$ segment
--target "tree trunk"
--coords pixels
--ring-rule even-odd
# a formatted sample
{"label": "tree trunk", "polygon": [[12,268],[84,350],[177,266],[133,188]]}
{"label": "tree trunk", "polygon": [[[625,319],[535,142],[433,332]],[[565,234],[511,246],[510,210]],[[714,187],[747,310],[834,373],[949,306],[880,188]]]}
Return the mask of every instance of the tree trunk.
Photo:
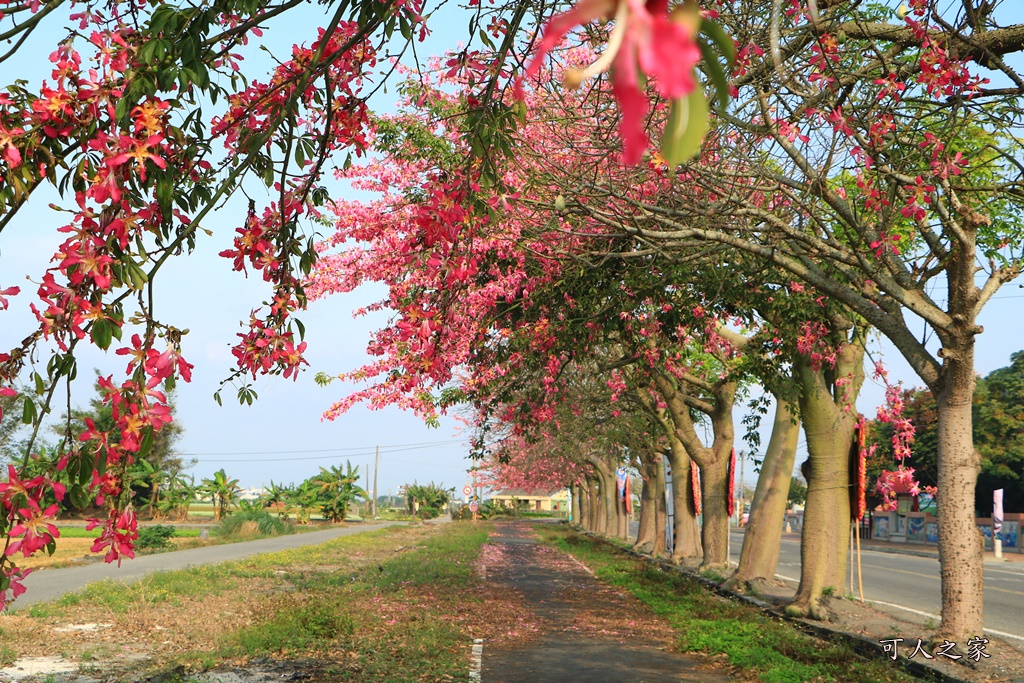
{"label": "tree trunk", "polygon": [[[701,486],[703,496],[701,539],[704,556],[701,569],[728,569],[729,520],[727,510],[727,471],[734,438],[732,412],[737,386],[736,381],[727,381],[716,384],[712,393],[713,402],[697,399],[682,390],[666,376],[655,374],[654,379],[659,392],[662,396],[674,427],[674,435],[685,447],[688,454],[700,467],[702,479]],[[691,406],[710,416],[713,433],[713,441],[710,448],[703,444],[697,434],[690,412]]]}
{"label": "tree trunk", "polygon": [[601,479],[595,474],[590,477],[590,502],[591,530],[595,533],[604,536],[607,531],[606,524],[607,518],[604,514],[604,494],[601,489]]}
{"label": "tree trunk", "polygon": [[761,467],[747,524],[737,570],[728,583],[730,587],[745,589],[753,582],[775,583],[775,574],[779,557],[781,537],[793,468],[800,431],[797,406],[776,397],[776,411],[772,432]]}
{"label": "tree trunk", "polygon": [[665,482],[664,471],[660,455],[655,455],[652,466],[655,494],[655,526],[653,544],[651,554],[656,557],[662,556],[666,551],[666,539],[667,511],[665,497]]}
{"label": "tree trunk", "polygon": [[624,495],[619,495],[618,489],[616,489],[616,511],[618,526],[617,534],[618,538],[629,541],[629,522]]}
{"label": "tree trunk", "polygon": [[591,498],[590,483],[589,479],[585,478],[579,483],[580,495],[580,515],[578,523],[582,528],[588,531],[593,531],[593,521],[591,507]]}
{"label": "tree trunk", "polygon": [[639,523],[637,537],[633,547],[642,552],[649,552],[653,549],[655,541],[657,505],[657,484],[655,475],[650,464],[645,462],[642,468],[643,483],[641,491]]}
{"label": "tree trunk", "polygon": [[701,480],[703,525],[701,534],[704,556],[700,568],[712,570],[728,570],[729,517],[727,507],[728,485],[728,469],[731,452],[731,448],[727,453],[715,453],[713,457],[706,460],[705,465],[700,467]]}
{"label": "tree trunk", "polygon": [[973,446],[972,402],[975,388],[974,359],[974,336],[965,334],[962,343],[945,353],[942,391],[936,393],[938,408],[938,474],[937,478],[938,532],[942,601],[942,621],[940,635],[950,639],[962,640],[983,633],[983,537],[975,521],[975,491],[980,464],[980,456]]}
{"label": "tree trunk", "polygon": [[617,535],[618,531],[618,505],[616,499],[616,494],[615,475],[613,470],[611,471],[600,471],[600,476],[602,496],[602,505],[605,517],[604,524],[604,535],[611,537]]}
{"label": "tree trunk", "polygon": [[580,525],[582,520],[581,517],[581,488],[578,483],[571,486],[571,502],[570,511],[571,521],[573,524]]}
{"label": "tree trunk", "polygon": [[669,437],[670,446],[669,459],[672,473],[673,487],[674,541],[672,561],[678,563],[683,559],[696,557],[701,554],[700,531],[690,489],[691,460],[681,441],[672,433]]}
{"label": "tree trunk", "polygon": [[808,488],[801,542],[801,581],[796,595],[786,610],[788,614],[823,619],[828,616],[822,599],[829,590],[840,593],[845,583],[846,562],[848,557],[851,516],[850,509],[850,449],[858,416],[853,408],[863,380],[863,362],[864,348],[862,338],[855,335],[854,342],[844,345],[839,352],[835,375],[841,377],[851,372],[851,382],[844,386],[830,386],[823,369],[814,370],[807,358],[800,358],[795,364],[795,377],[800,385],[800,411],[806,437],[809,457],[806,467]]}

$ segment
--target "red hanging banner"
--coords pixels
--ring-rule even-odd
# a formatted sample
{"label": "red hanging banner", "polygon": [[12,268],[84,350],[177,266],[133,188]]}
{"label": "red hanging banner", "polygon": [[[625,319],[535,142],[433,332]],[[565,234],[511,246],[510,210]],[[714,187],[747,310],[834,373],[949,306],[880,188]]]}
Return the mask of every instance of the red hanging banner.
{"label": "red hanging banner", "polygon": [[735,510],[735,474],[737,459],[737,454],[735,448],[733,448],[730,455],[727,478],[728,483],[727,500],[727,513],[730,518],[733,515]]}
{"label": "red hanging banner", "polygon": [[701,515],[701,498],[700,487],[699,470],[696,464],[691,460],[690,464],[691,468],[690,486],[691,498],[695,515]]}
{"label": "red hanging banner", "polygon": [[867,423],[863,416],[859,416],[854,435],[854,441],[850,455],[853,466],[853,495],[851,503],[851,515],[854,520],[859,521],[863,519],[866,509],[866,453]]}

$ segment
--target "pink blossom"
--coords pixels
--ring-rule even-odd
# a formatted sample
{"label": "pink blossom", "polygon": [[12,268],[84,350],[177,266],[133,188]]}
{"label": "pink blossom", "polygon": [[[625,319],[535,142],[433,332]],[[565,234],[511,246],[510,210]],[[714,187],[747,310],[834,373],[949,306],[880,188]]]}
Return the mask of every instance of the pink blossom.
{"label": "pink blossom", "polygon": [[644,130],[649,101],[640,84],[640,74],[652,79],[656,91],[665,99],[677,99],[693,91],[696,85],[692,70],[701,57],[695,38],[699,14],[683,9],[668,13],[668,0],[580,0],[571,10],[553,17],[548,24],[524,77],[529,78],[537,74],[547,53],[554,49],[573,28],[596,20],[613,19],[614,23],[604,52],[594,63],[582,70],[568,70],[565,74],[566,84],[572,87],[613,67],[612,88],[622,114],[620,132],[623,142],[623,162],[628,165],[637,164],[650,143]]}

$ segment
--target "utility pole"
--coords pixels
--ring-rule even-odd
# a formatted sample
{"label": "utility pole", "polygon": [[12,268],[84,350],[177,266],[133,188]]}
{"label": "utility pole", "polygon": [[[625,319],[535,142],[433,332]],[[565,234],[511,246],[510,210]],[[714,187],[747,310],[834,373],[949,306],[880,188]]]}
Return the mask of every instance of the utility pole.
{"label": "utility pole", "polygon": [[379,464],[379,445],[376,447],[375,462],[373,478],[372,494],[371,513],[372,518],[376,516],[377,508],[377,488]]}

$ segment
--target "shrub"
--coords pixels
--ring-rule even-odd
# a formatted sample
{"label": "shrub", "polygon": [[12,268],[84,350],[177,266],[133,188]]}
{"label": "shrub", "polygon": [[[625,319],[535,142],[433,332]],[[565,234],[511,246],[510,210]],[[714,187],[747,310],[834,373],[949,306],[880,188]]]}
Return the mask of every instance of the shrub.
{"label": "shrub", "polygon": [[284,534],[293,532],[291,526],[283,522],[280,518],[264,509],[240,510],[221,521],[215,529],[214,533],[221,536],[236,535],[254,536],[258,535],[265,536],[271,536]]}
{"label": "shrub", "polygon": [[163,549],[172,546],[170,539],[175,535],[175,527],[170,525],[161,525],[146,526],[139,529],[139,536],[135,544],[136,548],[144,550],[147,549]]}
{"label": "shrub", "polygon": [[420,507],[415,515],[420,519],[426,520],[429,519],[434,519],[440,515],[440,510],[436,508],[432,507]]}

